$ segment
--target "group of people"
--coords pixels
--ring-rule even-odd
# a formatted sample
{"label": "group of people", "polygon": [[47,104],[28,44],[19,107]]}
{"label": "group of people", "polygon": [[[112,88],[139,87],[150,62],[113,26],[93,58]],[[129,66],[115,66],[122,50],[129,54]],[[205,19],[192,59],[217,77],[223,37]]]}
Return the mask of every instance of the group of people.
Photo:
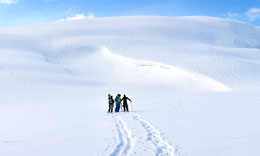
{"label": "group of people", "polygon": [[108,94],[108,99],[109,107],[108,111],[110,114],[110,112],[112,113],[113,112],[114,104],[115,103],[116,103],[115,112],[119,112],[119,111],[121,107],[121,103],[123,100],[123,107],[124,111],[129,111],[128,106],[127,100],[130,100],[128,101],[132,102],[131,99],[129,99],[125,94],[122,99],[120,94],[119,93],[114,100],[113,97],[111,94]]}

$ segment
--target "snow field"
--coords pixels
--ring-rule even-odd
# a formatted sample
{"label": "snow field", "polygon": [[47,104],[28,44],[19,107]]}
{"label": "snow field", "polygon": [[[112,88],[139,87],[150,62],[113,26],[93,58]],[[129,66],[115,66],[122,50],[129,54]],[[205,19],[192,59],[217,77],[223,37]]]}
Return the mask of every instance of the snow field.
{"label": "snow field", "polygon": [[[134,156],[168,155],[173,156],[220,156],[241,155],[259,156],[260,136],[259,114],[260,42],[260,27],[224,19],[208,17],[118,17],[56,22],[29,26],[5,28],[0,28],[0,156],[61,156],[82,155],[117,156],[121,155]],[[129,113],[107,114],[107,93],[114,95],[119,93],[128,95],[133,101],[134,112]]]}

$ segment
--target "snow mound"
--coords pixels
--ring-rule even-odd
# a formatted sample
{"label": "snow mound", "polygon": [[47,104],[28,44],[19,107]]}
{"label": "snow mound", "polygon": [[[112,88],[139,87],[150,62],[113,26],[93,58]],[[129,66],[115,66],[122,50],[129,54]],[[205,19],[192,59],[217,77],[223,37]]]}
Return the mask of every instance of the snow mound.
{"label": "snow mound", "polygon": [[[107,48],[103,48],[99,49],[96,49],[96,52],[89,53],[85,53],[76,54],[77,57],[71,57],[71,53],[67,51],[59,54],[57,58],[63,66],[67,68],[82,74],[96,80],[104,81],[115,83],[119,83],[135,84],[136,86],[149,85],[153,84],[170,86],[187,90],[200,90],[223,91],[229,91],[230,89],[224,85],[206,76],[198,74],[194,72],[182,69],[178,67],[157,62],[137,60],[118,55],[113,53]],[[90,49],[95,49],[93,48],[87,48]]]}
{"label": "snow mound", "polygon": [[[239,22],[224,19],[208,17],[164,17],[142,16],[140,17],[122,17],[100,18],[82,20],[64,21],[29,26],[5,28],[0,29],[0,53],[1,57],[0,60],[3,76],[5,80],[9,79],[8,74],[13,73],[13,75],[20,73],[20,77],[29,81],[33,79],[37,82],[37,78],[49,81],[56,79],[56,82],[63,81],[66,79],[80,79],[80,81],[90,81],[97,80],[99,84],[106,83],[111,83],[152,84],[172,86],[185,89],[198,90],[216,90],[225,91],[238,86],[258,86],[260,75],[260,42],[260,31],[259,27]],[[106,47],[105,50],[98,47]]]}

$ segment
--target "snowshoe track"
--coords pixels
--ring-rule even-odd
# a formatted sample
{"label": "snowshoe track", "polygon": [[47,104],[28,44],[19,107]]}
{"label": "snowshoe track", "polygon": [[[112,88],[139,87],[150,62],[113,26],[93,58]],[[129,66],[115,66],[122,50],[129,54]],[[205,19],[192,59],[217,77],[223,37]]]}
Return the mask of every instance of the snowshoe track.
{"label": "snowshoe track", "polygon": [[128,128],[126,123],[120,118],[122,117],[116,116],[116,128],[118,132],[119,138],[119,142],[112,153],[111,152],[110,156],[129,156],[134,148],[136,139],[132,137],[132,136]]}
{"label": "snowshoe track", "polygon": [[151,141],[156,148],[156,152],[155,155],[158,156],[176,156],[176,148],[173,146],[171,144],[161,137],[161,133],[149,122],[141,118],[139,115],[135,114],[133,115],[133,119],[138,121],[140,123],[147,133],[147,140]]}

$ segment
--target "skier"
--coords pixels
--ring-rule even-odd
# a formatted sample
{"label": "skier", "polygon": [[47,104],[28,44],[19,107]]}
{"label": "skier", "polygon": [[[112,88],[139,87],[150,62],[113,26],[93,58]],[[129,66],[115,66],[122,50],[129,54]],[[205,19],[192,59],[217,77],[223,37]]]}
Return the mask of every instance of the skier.
{"label": "skier", "polygon": [[125,94],[123,98],[122,97],[124,111],[129,111],[128,106],[127,100],[129,100],[131,102],[132,102],[131,99],[129,99],[128,96],[127,98]]}
{"label": "skier", "polygon": [[121,101],[121,96],[122,95],[118,94],[115,99],[116,105],[115,112],[119,112],[121,103],[122,99]]}
{"label": "skier", "polygon": [[111,113],[113,112],[114,102],[113,95],[112,97],[109,93],[108,95],[108,100],[109,106],[108,113],[112,112]]}

